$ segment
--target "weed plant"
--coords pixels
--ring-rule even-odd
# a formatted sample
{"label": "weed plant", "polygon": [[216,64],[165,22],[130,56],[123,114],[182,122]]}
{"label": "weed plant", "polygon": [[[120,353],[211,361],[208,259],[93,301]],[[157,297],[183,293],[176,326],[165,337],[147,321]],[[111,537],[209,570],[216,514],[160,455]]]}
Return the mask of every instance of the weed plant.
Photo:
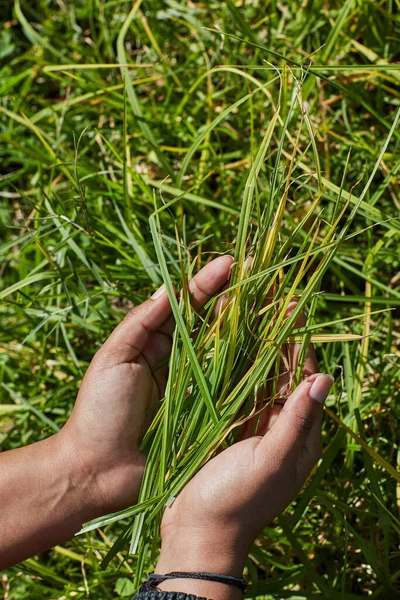
{"label": "weed plant", "polygon": [[[0,37],[1,75],[0,130],[2,162],[0,188],[1,328],[0,337],[0,444],[4,450],[39,440],[60,429],[68,417],[81,379],[95,351],[130,307],[143,300],[165,280],[176,320],[168,389],[142,445],[149,455],[139,506],[91,522],[76,539],[4,572],[1,577],[5,598],[112,598],[133,593],[132,578],[151,568],[154,559],[161,511],[211,454],[236,439],[239,423],[258,409],[258,394],[272,379],[282,359],[280,349],[284,342],[316,343],[321,370],[333,374],[336,381],[326,406],[323,457],[293,506],[255,542],[246,565],[250,598],[395,598],[399,592],[398,515],[398,406],[399,208],[398,47],[399,15],[397,2],[231,2],[188,3],[183,1],[31,3],[17,0],[5,10]],[[211,303],[200,316],[190,308],[186,282],[201,265],[219,253],[234,253],[235,263],[225,304]],[[307,328],[293,329],[298,312],[305,308],[309,316]],[[289,319],[284,317],[289,300],[297,297],[299,306]],[[171,285],[184,289],[178,302]]]}

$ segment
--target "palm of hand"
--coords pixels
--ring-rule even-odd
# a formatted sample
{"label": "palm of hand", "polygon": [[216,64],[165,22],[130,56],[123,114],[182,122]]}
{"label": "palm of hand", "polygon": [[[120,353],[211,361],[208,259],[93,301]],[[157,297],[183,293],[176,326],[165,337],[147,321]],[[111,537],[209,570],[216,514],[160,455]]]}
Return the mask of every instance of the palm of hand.
{"label": "palm of hand", "polygon": [[[94,493],[102,499],[100,512],[115,511],[130,505],[136,501],[139,490],[146,458],[140,452],[140,442],[152,418],[152,410],[163,396],[168,374],[167,362],[171,349],[171,338],[175,325],[168,296],[162,289],[160,294],[132,310],[113,332],[94,358],[84,378],[73,412],[62,433],[68,444],[72,446],[79,462],[93,480]],[[209,263],[190,281],[189,288],[192,293],[192,304],[197,311],[227,282],[232,261],[231,257],[223,256]]]}
{"label": "palm of hand", "polygon": [[[300,345],[294,344],[283,347],[285,358],[278,381],[279,397],[273,406],[264,408],[259,418],[250,419],[243,428],[241,440],[219,454],[206,464],[188,484],[170,507],[165,510],[162,522],[162,540],[170,540],[177,531],[190,532],[190,536],[201,538],[205,532],[212,531],[216,538],[227,539],[234,548],[240,545],[249,546],[260,530],[286,508],[301,487],[320,454],[321,449],[320,434],[322,415],[322,405],[314,407],[315,419],[310,423],[302,421],[300,405],[310,401],[308,393],[318,366],[313,349],[310,345],[304,366],[304,377],[312,376],[302,383],[290,397],[289,404],[285,406],[297,367]],[[305,326],[305,318],[301,313],[295,327]],[[268,388],[265,401],[270,400]]]}

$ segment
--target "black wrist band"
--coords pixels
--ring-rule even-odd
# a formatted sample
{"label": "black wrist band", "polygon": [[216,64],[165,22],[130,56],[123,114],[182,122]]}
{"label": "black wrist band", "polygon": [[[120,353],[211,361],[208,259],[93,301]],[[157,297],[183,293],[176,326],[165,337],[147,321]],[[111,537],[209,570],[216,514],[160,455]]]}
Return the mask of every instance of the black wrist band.
{"label": "black wrist band", "polygon": [[206,598],[180,592],[167,592],[159,591],[157,589],[147,592],[139,592],[130,600],[207,600]]}
{"label": "black wrist band", "polygon": [[233,576],[204,572],[178,572],[180,571],[163,574],[150,573],[148,576],[148,581],[140,587],[140,592],[156,590],[158,585],[164,581],[174,579],[192,579],[210,581],[237,587],[244,593],[247,586],[246,581],[242,578],[238,578]]}

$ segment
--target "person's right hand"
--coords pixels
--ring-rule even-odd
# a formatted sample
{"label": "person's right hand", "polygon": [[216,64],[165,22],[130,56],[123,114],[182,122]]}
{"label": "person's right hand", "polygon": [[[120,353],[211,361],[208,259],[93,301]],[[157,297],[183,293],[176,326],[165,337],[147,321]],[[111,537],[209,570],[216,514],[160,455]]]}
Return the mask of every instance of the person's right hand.
{"label": "person's right hand", "polygon": [[[305,365],[305,378],[290,396],[286,390],[297,365],[298,345],[289,345],[286,350],[295,360],[289,361],[291,373],[282,373],[278,384],[282,401],[264,410],[255,436],[250,435],[251,427],[247,428],[248,437],[226,449],[205,465],[183,490],[170,507],[165,509],[162,521],[162,549],[156,572],[163,573],[174,571],[204,571],[241,576],[249,548],[261,530],[288,506],[302,486],[321,454],[321,427],[324,402],[334,381],[331,376],[317,373],[318,368],[314,352],[310,345]],[[160,585],[161,589],[187,592],[221,598],[237,598],[232,590],[223,590],[224,586],[202,582],[181,579],[168,581]]]}

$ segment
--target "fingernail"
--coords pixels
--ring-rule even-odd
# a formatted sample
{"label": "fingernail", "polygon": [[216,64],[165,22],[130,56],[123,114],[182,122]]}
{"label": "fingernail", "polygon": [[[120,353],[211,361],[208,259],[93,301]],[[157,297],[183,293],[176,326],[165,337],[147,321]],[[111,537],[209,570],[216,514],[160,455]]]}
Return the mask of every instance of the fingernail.
{"label": "fingernail", "polygon": [[312,385],[309,391],[309,396],[313,399],[320,403],[324,403],[328,395],[334,381],[334,379],[331,375],[325,374],[316,374],[307,379],[312,381]]}
{"label": "fingernail", "polygon": [[151,297],[152,300],[156,300],[158,298],[166,292],[166,288],[164,283],[160,288],[158,288],[154,294]]}

